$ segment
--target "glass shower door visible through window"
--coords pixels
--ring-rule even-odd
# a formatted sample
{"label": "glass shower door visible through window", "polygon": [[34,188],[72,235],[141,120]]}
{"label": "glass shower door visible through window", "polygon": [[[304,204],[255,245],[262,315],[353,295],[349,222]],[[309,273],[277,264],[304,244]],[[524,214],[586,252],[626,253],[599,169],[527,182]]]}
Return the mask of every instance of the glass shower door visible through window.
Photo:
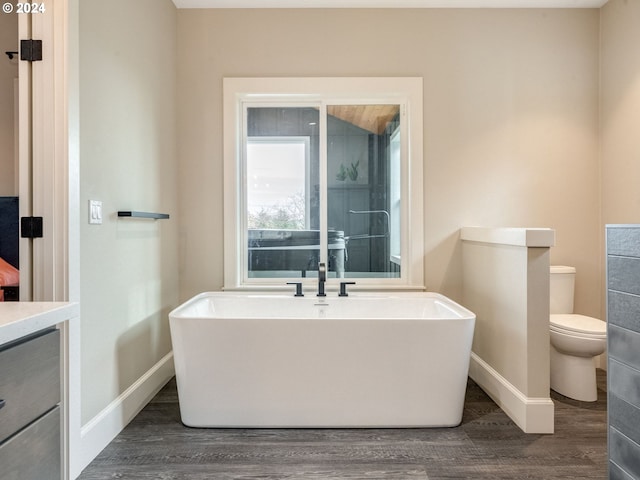
{"label": "glass shower door visible through window", "polygon": [[400,180],[401,153],[399,140],[400,124],[400,104],[359,104],[355,105],[327,105],[327,197],[328,261],[343,264],[343,277],[348,278],[400,278]]}
{"label": "glass shower door visible through window", "polygon": [[319,140],[318,134],[319,112],[315,107],[248,107],[246,114],[246,131],[244,173],[245,182],[246,260],[248,278],[288,278],[305,277],[309,271],[317,272],[320,259]]}

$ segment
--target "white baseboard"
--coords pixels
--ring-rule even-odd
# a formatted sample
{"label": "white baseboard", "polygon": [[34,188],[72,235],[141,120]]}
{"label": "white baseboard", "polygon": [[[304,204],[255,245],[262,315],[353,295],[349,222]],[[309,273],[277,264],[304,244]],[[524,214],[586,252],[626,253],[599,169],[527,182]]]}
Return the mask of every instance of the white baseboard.
{"label": "white baseboard", "polygon": [[517,425],[526,433],[554,433],[554,405],[550,397],[530,398],[525,395],[472,351],[469,371],[469,375]]}
{"label": "white baseboard", "polygon": [[173,358],[173,352],[170,352],[157,363],[98,414],[82,427],[81,434],[80,460],[81,462],[80,471],[84,469],[124,428],[175,374]]}

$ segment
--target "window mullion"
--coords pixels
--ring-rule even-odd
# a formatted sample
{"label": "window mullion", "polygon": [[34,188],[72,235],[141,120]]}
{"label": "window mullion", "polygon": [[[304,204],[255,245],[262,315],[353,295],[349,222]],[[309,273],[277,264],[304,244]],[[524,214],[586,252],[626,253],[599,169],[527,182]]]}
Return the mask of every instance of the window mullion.
{"label": "window mullion", "polygon": [[325,263],[328,272],[328,238],[327,234],[328,224],[328,208],[327,191],[328,179],[327,166],[328,162],[327,133],[327,106],[325,102],[320,103],[319,136],[319,157],[319,188],[320,210],[319,234],[320,240],[320,262]]}

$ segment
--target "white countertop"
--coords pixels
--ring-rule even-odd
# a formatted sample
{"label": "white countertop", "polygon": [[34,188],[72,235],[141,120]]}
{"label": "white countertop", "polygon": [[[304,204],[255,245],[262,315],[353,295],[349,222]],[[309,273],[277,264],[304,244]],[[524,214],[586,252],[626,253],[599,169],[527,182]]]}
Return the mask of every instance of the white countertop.
{"label": "white countertop", "polygon": [[61,302],[0,302],[0,345],[49,327],[56,325],[79,315],[79,306],[77,303]]}

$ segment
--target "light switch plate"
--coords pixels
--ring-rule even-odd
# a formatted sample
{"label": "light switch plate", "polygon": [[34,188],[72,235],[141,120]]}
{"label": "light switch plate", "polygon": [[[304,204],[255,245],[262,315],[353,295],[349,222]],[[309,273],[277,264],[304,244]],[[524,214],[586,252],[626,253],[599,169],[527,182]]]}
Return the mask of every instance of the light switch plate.
{"label": "light switch plate", "polygon": [[102,224],[102,201],[93,200],[89,200],[89,224]]}

